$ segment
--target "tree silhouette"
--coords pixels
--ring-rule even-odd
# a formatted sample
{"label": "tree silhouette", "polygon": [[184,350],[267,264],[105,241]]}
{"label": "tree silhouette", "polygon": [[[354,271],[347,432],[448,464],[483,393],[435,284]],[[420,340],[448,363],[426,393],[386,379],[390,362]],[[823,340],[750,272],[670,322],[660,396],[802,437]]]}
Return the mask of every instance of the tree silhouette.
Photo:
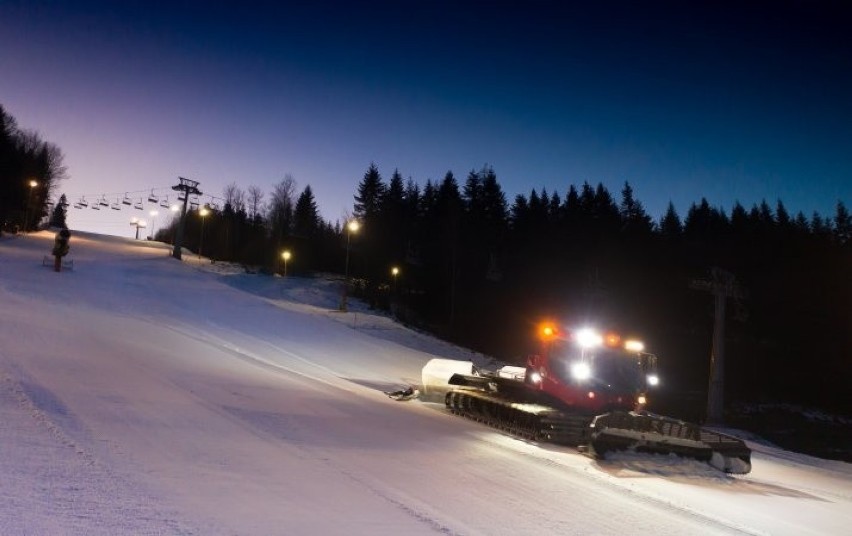
{"label": "tree silhouette", "polygon": [[52,227],[67,228],[66,218],[68,202],[65,194],[62,194],[60,197],[51,214],[49,225]]}

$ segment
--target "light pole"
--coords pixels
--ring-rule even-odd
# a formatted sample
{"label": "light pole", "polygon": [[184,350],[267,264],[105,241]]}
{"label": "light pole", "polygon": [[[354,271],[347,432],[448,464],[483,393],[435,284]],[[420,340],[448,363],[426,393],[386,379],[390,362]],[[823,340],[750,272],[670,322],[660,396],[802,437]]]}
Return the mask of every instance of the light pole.
{"label": "light pole", "polygon": [[206,206],[199,209],[199,215],[202,221],[201,230],[198,258],[200,261],[202,254],[203,247],[204,229],[204,224],[206,217],[210,212]]}
{"label": "light pole", "polygon": [[29,215],[31,203],[32,193],[34,188],[38,186],[38,182],[34,180],[30,180],[28,184],[29,186],[29,191],[27,199],[27,204],[25,212],[24,230],[25,234],[28,230]]}
{"label": "light pole", "polygon": [[281,256],[284,261],[284,275],[286,278],[287,274],[287,266],[288,262],[291,257],[291,252],[288,250],[284,250],[281,255]]}
{"label": "light pole", "polygon": [[149,213],[152,219],[152,225],[151,238],[154,240],[155,236],[156,216],[158,215],[158,211],[152,209]]}
{"label": "light pole", "polygon": [[347,232],[346,254],[345,263],[345,278],[343,291],[339,310],[345,312],[348,310],[347,296],[349,283],[349,259],[351,235],[359,230],[360,226],[359,222],[357,220],[353,219],[346,224]]}
{"label": "light pole", "polygon": [[139,228],[146,228],[147,226],[146,222],[135,217],[133,217],[130,222],[130,226],[135,226],[136,229],[135,238],[137,241],[139,238]]}
{"label": "light pole", "polygon": [[394,266],[391,269],[391,273],[393,277],[393,289],[395,295],[397,291],[397,281],[400,270],[398,267]]}

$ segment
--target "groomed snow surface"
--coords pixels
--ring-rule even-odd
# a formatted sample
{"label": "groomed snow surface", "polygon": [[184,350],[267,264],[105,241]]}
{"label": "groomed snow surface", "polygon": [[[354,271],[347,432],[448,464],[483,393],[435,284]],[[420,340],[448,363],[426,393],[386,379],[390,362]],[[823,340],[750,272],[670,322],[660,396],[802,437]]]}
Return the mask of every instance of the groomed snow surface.
{"label": "groomed snow surface", "polygon": [[426,535],[574,534],[625,535],[719,534],[848,535],[852,526],[852,465],[820,460],[753,442],[753,471],[745,476],[728,477],[701,463],[670,457],[622,453],[611,460],[595,461],[570,449],[521,441],[449,414],[433,403],[391,401],[381,391],[418,382],[422,366],[431,358],[484,359],[403,328],[352,303],[349,313],[338,313],[336,287],[327,281],[232,273],[187,253],[182,263],[169,257],[166,245],[78,233],[70,240],[74,270],[57,273],[41,264],[53,245],[51,231],[0,239],[0,535],[87,534]]}

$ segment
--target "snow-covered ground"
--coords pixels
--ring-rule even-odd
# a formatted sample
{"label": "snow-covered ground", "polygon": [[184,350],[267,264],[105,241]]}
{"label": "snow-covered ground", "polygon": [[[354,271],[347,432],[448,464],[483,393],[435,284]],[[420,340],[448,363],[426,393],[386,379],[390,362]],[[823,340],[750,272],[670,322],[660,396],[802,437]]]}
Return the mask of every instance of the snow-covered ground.
{"label": "snow-covered ground", "polygon": [[77,233],[72,238],[73,271],[56,273],[41,264],[52,244],[52,232],[0,239],[0,534],[407,534],[787,534],[848,534],[852,525],[852,465],[820,460],[753,443],[753,471],[747,476],[728,477],[699,462],[622,453],[612,460],[596,461],[565,448],[527,443],[447,414],[431,403],[390,401],[381,390],[417,382],[423,365],[432,357],[484,358],[403,328],[354,304],[349,314],[337,313],[335,287],[327,281],[242,274],[186,255],[183,263],[169,257],[166,245]]}

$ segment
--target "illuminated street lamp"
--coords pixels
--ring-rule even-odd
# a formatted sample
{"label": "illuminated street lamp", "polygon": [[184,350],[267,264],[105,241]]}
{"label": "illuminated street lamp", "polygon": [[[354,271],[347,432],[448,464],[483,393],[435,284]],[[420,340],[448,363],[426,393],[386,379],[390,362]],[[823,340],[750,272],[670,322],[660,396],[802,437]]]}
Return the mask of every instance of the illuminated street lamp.
{"label": "illuminated street lamp", "polygon": [[152,226],[151,237],[153,240],[155,234],[156,216],[159,214],[157,210],[151,210],[149,213],[152,219]]}
{"label": "illuminated street lamp", "polygon": [[24,232],[28,232],[29,215],[33,190],[34,188],[38,186],[38,182],[34,180],[30,180],[28,184],[29,186],[29,191],[27,201],[26,209],[25,211]]}
{"label": "illuminated street lamp", "polygon": [[393,277],[393,287],[394,293],[396,293],[397,285],[397,281],[400,271],[399,267],[393,266],[391,269],[391,273]]}
{"label": "illuminated street lamp", "polygon": [[284,261],[284,275],[286,278],[287,272],[287,266],[288,262],[291,257],[291,252],[288,250],[284,250],[281,255],[281,256]]}
{"label": "illuminated street lamp", "polygon": [[206,205],[199,210],[199,215],[202,221],[201,230],[198,258],[201,259],[203,247],[204,229],[204,224],[206,217],[210,212]]}
{"label": "illuminated street lamp", "polygon": [[346,258],[345,261],[345,281],[339,310],[344,312],[348,310],[347,295],[349,283],[349,260],[351,235],[359,230],[360,226],[359,222],[354,219],[348,222],[346,226],[347,230]]}
{"label": "illuminated street lamp", "polygon": [[139,228],[147,228],[147,224],[144,220],[140,220],[134,216],[130,221],[130,225],[135,227],[136,229],[135,239],[138,240],[139,238]]}

